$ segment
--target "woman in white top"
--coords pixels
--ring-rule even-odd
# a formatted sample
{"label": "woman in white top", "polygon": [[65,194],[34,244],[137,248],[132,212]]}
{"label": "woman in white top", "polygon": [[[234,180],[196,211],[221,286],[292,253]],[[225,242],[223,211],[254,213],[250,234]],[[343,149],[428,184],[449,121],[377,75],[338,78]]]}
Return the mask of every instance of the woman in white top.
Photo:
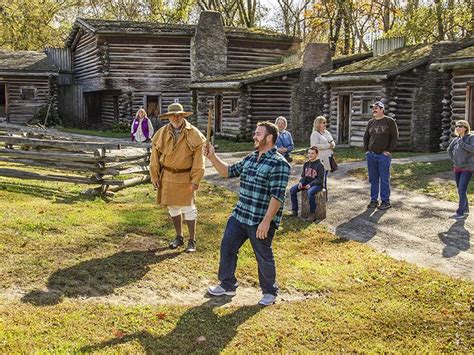
{"label": "woman in white top", "polygon": [[[310,137],[310,146],[315,146],[318,148],[319,152],[318,158],[320,159],[325,169],[326,177],[328,173],[331,169],[329,159],[330,156],[333,155],[333,150],[335,146],[334,140],[330,132],[326,128],[326,118],[322,116],[317,116],[313,123],[313,131]],[[325,186],[327,190],[326,179],[325,180]]]}

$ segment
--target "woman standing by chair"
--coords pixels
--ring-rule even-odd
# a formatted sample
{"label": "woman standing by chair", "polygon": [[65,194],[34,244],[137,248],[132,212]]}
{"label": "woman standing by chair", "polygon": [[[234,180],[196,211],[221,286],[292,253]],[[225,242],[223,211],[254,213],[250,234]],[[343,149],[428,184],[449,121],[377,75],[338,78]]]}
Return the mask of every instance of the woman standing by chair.
{"label": "woman standing by chair", "polygon": [[287,126],[287,121],[285,117],[281,116],[276,118],[275,123],[279,129],[279,133],[278,137],[276,141],[276,146],[279,153],[282,154],[289,163],[293,160],[290,155],[290,152],[294,149],[294,144],[291,133],[286,130]]}
{"label": "woman standing by chair", "polygon": [[461,219],[466,217],[469,212],[469,205],[467,195],[468,186],[474,171],[474,136],[470,132],[470,126],[468,122],[464,120],[458,120],[455,125],[455,133],[457,137],[453,139],[447,150],[449,158],[453,161],[454,165],[455,180],[459,196],[459,206],[455,214],[449,217],[455,219]]}
{"label": "woman standing by chair", "polygon": [[310,137],[310,146],[314,146],[318,148],[319,154],[319,158],[324,166],[325,170],[325,178],[324,185],[327,191],[327,175],[331,168],[329,157],[333,155],[333,150],[335,146],[334,140],[330,132],[326,128],[326,118],[322,116],[317,116],[313,123],[313,131]]}

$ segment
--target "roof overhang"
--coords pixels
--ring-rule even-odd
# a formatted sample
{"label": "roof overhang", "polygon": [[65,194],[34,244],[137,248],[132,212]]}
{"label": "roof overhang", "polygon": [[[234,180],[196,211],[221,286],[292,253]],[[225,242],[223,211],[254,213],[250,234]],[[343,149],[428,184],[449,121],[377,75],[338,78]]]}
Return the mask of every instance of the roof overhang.
{"label": "roof overhang", "polygon": [[359,81],[375,81],[377,82],[388,79],[388,74],[366,74],[364,75],[342,75],[322,76],[320,77],[320,81],[326,83],[342,82]]}
{"label": "roof overhang", "polygon": [[229,82],[199,82],[191,83],[189,86],[190,89],[240,89],[240,88],[243,84],[239,81],[231,81]]}
{"label": "roof overhang", "polygon": [[19,76],[32,77],[30,76],[39,77],[47,77],[51,75],[56,76],[60,75],[56,72],[30,72],[6,71],[2,71],[0,68],[0,76]]}
{"label": "roof overhang", "polygon": [[460,69],[467,68],[474,68],[474,58],[466,58],[468,59],[452,60],[454,61],[444,62],[440,62],[434,63],[430,65],[430,69],[435,70],[441,71],[446,70]]}

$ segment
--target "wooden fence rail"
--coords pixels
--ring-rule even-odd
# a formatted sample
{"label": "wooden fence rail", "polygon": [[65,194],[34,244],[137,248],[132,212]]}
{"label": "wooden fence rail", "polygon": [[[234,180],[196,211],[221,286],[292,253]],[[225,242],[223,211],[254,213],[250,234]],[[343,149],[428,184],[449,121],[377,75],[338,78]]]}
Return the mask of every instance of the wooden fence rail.
{"label": "wooden fence rail", "polygon": [[[102,138],[98,141],[91,141],[91,137],[86,141],[77,136],[73,137],[67,135],[62,140],[59,132],[42,131],[35,128],[29,128],[22,131],[16,126],[9,130],[8,124],[0,124],[0,162],[9,163],[8,167],[0,168],[0,176],[22,179],[34,179],[46,181],[58,181],[79,184],[99,185],[95,188],[89,189],[87,193],[96,195],[109,196],[120,189],[150,181],[148,168],[150,153],[150,145],[134,145],[128,142],[124,144],[116,141],[108,142]],[[42,172],[29,171],[31,167],[40,167]]]}

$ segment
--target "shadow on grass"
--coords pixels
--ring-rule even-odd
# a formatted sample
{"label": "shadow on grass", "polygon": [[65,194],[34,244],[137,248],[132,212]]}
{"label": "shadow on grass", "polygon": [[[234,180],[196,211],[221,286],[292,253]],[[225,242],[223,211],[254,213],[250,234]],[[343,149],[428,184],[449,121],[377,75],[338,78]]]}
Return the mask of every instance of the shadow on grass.
{"label": "shadow on grass", "polygon": [[[155,251],[123,251],[105,258],[92,259],[64,269],[60,269],[53,273],[48,279],[47,285],[48,291],[34,290],[25,295],[20,301],[39,306],[44,306],[57,304],[61,302],[63,297],[94,297],[108,295],[113,293],[115,288],[124,286],[139,280],[150,270],[149,265],[156,264],[164,260],[176,257],[181,253],[176,252],[172,253],[155,254]],[[161,248],[161,252],[168,248]]]}
{"label": "shadow on grass", "polygon": [[[388,210],[380,210],[368,209],[363,212],[350,220],[349,221],[338,226],[336,228],[335,234],[340,238],[357,241],[360,242],[365,243],[369,241],[376,235],[377,231],[377,225],[380,219]],[[342,242],[337,239],[333,242]]]}
{"label": "shadow on grass", "polygon": [[464,226],[466,220],[458,220],[447,230],[449,231],[439,233],[438,236],[445,245],[442,252],[442,256],[445,258],[450,258],[458,255],[460,251],[467,251],[470,247],[470,233]]}
{"label": "shadow on grass", "polygon": [[[146,354],[155,354],[159,353],[168,354],[174,353],[187,354],[196,352],[213,353],[219,353],[236,336],[238,327],[261,310],[262,306],[244,306],[231,313],[220,316],[213,309],[231,301],[231,297],[226,297],[211,298],[203,304],[189,309],[180,317],[174,329],[167,334],[160,336],[153,335],[149,331],[143,330],[111,339],[98,344],[83,347],[79,351],[88,353],[131,342],[138,342],[142,347]],[[199,342],[198,337],[204,337]]]}
{"label": "shadow on grass", "polygon": [[93,201],[96,197],[88,195],[83,194],[78,192],[74,193],[57,188],[35,185],[20,183],[10,183],[2,181],[0,186],[0,190],[3,190],[9,192],[22,194],[30,196],[38,197],[54,201],[57,203],[72,204],[76,202],[85,201]]}

